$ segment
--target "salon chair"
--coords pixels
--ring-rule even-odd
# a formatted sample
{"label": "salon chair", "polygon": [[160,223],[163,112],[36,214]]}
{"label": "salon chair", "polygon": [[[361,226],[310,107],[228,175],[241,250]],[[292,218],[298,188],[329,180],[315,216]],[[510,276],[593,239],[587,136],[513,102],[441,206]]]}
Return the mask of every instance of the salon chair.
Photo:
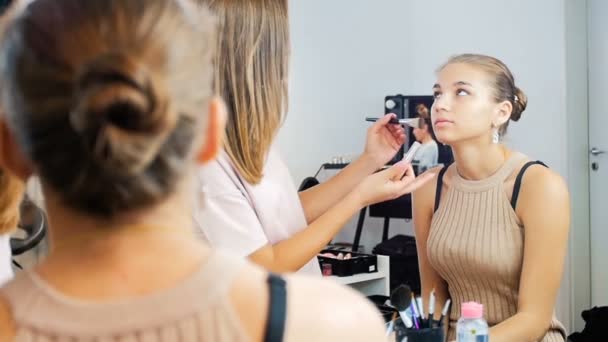
{"label": "salon chair", "polygon": [[[16,230],[20,230],[26,234],[22,237],[10,237],[10,243],[11,251],[13,256],[20,255],[37,247],[46,235],[47,225],[47,220],[44,211],[26,197],[22,202],[20,206],[20,221]],[[13,260],[13,264],[20,268],[22,267]]]}

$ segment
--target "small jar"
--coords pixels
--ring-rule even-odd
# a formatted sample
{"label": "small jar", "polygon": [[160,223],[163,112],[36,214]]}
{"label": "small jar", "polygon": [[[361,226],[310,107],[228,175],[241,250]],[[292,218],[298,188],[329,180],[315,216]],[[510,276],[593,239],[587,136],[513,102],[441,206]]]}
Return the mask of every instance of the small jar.
{"label": "small jar", "polygon": [[325,276],[331,276],[332,274],[332,265],[328,263],[324,263],[321,265],[322,271],[322,275]]}

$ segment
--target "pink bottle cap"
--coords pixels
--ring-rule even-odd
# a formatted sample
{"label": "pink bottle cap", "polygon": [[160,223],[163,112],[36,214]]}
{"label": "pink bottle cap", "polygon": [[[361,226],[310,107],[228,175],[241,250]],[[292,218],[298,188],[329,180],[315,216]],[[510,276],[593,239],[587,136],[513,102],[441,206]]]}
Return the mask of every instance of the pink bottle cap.
{"label": "pink bottle cap", "polygon": [[468,319],[479,319],[483,317],[483,305],[475,302],[469,302],[465,303],[462,303],[461,308],[461,314],[463,318]]}

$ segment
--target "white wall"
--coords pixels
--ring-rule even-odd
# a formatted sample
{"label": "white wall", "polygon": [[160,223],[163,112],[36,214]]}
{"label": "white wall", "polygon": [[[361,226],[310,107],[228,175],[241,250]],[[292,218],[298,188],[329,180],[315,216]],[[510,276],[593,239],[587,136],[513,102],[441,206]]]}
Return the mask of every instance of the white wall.
{"label": "white wall", "polygon": [[434,80],[434,70],[452,54],[470,51],[489,54],[500,58],[512,69],[520,86],[530,97],[529,107],[519,123],[512,125],[510,137],[514,146],[536,158],[541,158],[562,174],[566,169],[564,133],[566,129],[565,90],[564,0],[513,1],[507,2],[476,0],[455,1],[401,0],[327,0],[290,1],[292,49],[290,88],[291,92],[289,115],[279,139],[287,161],[297,181],[316,171],[321,163],[328,160],[334,155],[356,153],[362,149],[367,125],[363,120],[364,116],[382,114],[382,98],[388,94],[429,94]]}
{"label": "white wall", "polygon": [[[434,81],[434,70],[452,54],[470,52],[489,54],[503,60],[514,73],[518,85],[529,96],[529,105],[520,122],[512,124],[508,140],[510,145],[534,158],[543,160],[559,173],[568,176],[566,98],[565,0],[523,0],[501,1],[473,0],[454,1],[420,0],[331,0],[290,1],[292,49],[290,91],[290,109],[286,123],[279,136],[280,146],[297,183],[314,173],[322,163],[336,155],[357,153],[362,150],[367,125],[362,118],[383,113],[382,100],[385,95],[398,93],[415,95],[428,94]],[[371,248],[381,238],[381,223],[378,219],[367,230],[363,240]],[[565,290],[560,297],[558,313],[568,325],[569,282],[564,282]],[[392,232],[411,231],[411,227],[400,221]],[[345,229],[345,235],[352,234],[353,221]]]}

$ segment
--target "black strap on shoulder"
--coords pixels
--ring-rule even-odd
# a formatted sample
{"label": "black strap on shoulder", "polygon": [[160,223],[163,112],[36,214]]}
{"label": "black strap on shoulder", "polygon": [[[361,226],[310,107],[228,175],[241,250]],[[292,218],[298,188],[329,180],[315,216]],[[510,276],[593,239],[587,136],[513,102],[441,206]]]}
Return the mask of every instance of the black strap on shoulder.
{"label": "black strap on shoulder", "polygon": [[511,200],[511,205],[514,210],[515,210],[522,183],[523,177],[525,172],[530,166],[537,165],[541,165],[545,167],[547,167],[548,166],[541,161],[530,161],[523,166],[519,172],[516,178],[513,190],[513,192]]}
{"label": "black strap on shoulder", "polygon": [[270,273],[267,279],[267,282],[269,286],[269,310],[266,325],[266,329],[264,341],[267,342],[282,342],[284,334],[286,318],[286,309],[287,305],[286,292],[286,281],[278,275]]}
{"label": "black strap on shoulder", "polygon": [[437,182],[436,192],[435,197],[434,212],[436,212],[439,207],[441,194],[443,185],[443,179],[444,175],[448,168],[447,166],[444,166],[440,171],[438,175]]}

